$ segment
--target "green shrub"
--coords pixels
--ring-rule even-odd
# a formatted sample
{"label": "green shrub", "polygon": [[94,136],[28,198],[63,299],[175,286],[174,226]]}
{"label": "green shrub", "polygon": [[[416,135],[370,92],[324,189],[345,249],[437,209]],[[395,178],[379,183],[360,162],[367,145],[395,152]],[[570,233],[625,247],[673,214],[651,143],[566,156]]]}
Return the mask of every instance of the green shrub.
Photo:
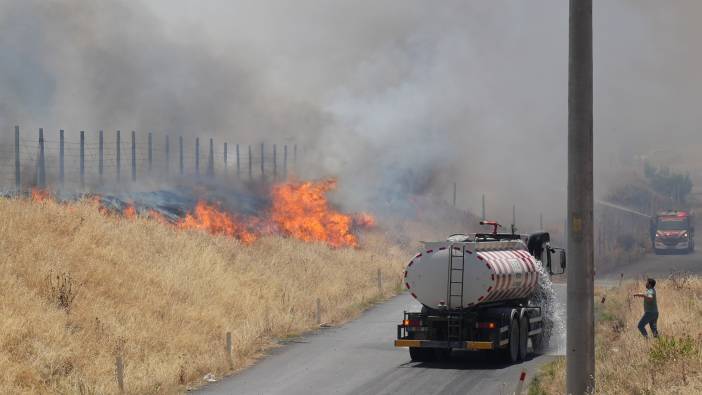
{"label": "green shrub", "polygon": [[674,361],[681,358],[687,357],[695,353],[695,341],[689,336],[688,335],[679,338],[671,337],[659,337],[652,346],[649,352],[649,358],[653,363],[660,364],[670,361]]}

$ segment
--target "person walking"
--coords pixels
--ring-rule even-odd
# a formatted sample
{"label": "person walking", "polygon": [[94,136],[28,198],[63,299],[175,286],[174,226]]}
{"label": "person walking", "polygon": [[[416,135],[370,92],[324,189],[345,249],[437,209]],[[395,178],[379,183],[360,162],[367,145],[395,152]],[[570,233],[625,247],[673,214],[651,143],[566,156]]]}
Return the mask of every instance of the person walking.
{"label": "person walking", "polygon": [[655,279],[649,278],[648,277],[646,285],[647,289],[645,293],[637,293],[632,296],[636,297],[640,297],[644,299],[644,314],[638,324],[638,329],[645,338],[648,338],[648,334],[646,328],[647,323],[650,327],[654,337],[658,337],[657,322],[659,314],[657,304],[656,292],[655,287],[656,283]]}

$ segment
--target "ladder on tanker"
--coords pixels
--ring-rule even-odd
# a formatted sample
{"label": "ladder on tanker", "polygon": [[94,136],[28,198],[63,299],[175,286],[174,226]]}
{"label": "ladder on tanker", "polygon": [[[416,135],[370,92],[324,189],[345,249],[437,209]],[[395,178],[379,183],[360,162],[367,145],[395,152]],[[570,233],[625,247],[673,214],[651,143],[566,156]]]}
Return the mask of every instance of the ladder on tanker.
{"label": "ladder on tanker", "polygon": [[464,280],[465,258],[465,245],[460,244],[460,246],[450,245],[448,272],[447,301],[448,314],[447,319],[447,342],[462,341],[462,328],[463,318],[461,312],[464,302]]}

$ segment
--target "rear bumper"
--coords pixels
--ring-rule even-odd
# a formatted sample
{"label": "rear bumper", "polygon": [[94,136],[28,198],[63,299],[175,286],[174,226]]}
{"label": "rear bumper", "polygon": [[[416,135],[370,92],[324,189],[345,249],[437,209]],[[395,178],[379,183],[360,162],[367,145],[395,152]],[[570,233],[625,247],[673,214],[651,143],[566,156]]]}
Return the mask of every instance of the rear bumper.
{"label": "rear bumper", "polygon": [[442,341],[420,340],[399,339],[394,342],[395,347],[431,348],[444,348],[461,349],[477,351],[478,350],[491,350],[495,348],[494,343],[487,341],[468,341],[454,342]]}

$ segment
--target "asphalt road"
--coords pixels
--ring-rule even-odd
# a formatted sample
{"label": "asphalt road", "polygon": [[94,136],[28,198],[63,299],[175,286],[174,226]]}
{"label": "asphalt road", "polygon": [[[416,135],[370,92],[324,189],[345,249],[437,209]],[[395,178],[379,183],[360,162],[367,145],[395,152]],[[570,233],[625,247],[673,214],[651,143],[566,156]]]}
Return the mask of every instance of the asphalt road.
{"label": "asphalt road", "polygon": [[[246,371],[200,390],[201,394],[451,394],[511,394],[517,383],[522,369],[526,369],[528,375],[533,375],[541,364],[553,359],[553,355],[564,348],[565,337],[562,333],[551,341],[555,346],[552,355],[539,355],[521,364],[507,365],[489,355],[466,352],[456,353],[445,363],[411,363],[407,348],[393,348],[397,325],[401,319],[404,310],[416,311],[421,307],[407,294],[403,294],[385,303],[377,306],[364,313],[359,319],[337,328],[324,329],[274,351],[259,363]],[[565,310],[566,289],[564,285],[555,285],[556,293]]]}

